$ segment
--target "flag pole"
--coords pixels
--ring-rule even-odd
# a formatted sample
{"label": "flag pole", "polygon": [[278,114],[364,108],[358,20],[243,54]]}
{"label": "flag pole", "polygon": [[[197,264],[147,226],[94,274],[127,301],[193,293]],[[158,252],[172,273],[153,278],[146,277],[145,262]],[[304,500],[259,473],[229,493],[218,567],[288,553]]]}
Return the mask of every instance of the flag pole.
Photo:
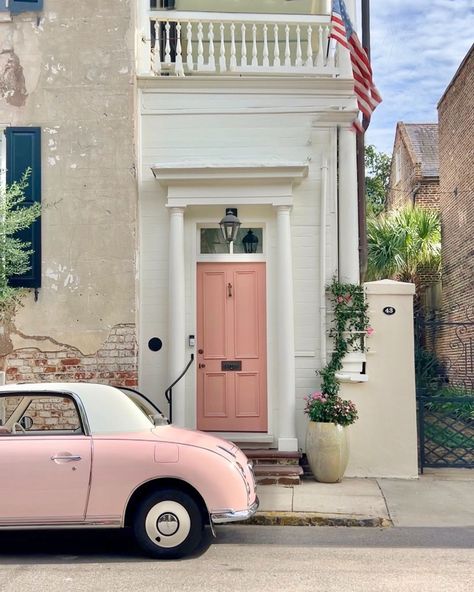
{"label": "flag pole", "polygon": [[[326,64],[328,59],[329,58],[330,44],[331,37],[330,36],[330,30],[329,32],[327,42],[326,60]],[[332,0],[331,1],[329,4],[329,15],[331,18],[332,10]]]}
{"label": "flag pole", "polygon": [[[359,244],[360,279],[363,283],[366,277],[368,260],[367,225],[365,174],[365,132],[370,121],[363,115],[362,124],[364,132],[357,134],[357,158],[358,180],[358,210]],[[370,63],[370,0],[361,0],[362,32],[362,45],[366,52]]]}

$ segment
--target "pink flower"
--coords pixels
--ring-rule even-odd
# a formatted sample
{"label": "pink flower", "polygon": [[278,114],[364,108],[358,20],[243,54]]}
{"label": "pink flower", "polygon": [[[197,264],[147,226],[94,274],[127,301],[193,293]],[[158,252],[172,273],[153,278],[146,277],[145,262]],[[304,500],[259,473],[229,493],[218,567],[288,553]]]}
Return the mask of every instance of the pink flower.
{"label": "pink flower", "polygon": [[337,298],[337,302],[340,303],[344,302],[344,297],[342,296],[338,296]]}
{"label": "pink flower", "polygon": [[369,326],[366,330],[366,332],[367,336],[371,336],[375,331],[372,327]]}
{"label": "pink flower", "polygon": [[309,403],[318,401],[323,403],[326,402],[326,398],[324,394],[319,391],[315,391],[308,397],[308,401]]}

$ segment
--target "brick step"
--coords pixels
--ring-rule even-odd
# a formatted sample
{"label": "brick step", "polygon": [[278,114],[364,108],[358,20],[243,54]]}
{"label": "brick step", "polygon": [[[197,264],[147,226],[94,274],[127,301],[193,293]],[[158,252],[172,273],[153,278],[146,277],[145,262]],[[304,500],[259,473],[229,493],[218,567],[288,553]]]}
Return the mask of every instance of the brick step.
{"label": "brick step", "polygon": [[300,484],[300,479],[303,474],[302,468],[298,465],[259,464],[254,464],[254,471],[256,482],[261,485],[279,484],[282,485],[296,485]]}
{"label": "brick step", "polygon": [[243,451],[249,459],[253,461],[254,465],[266,464],[265,465],[271,464],[280,465],[298,465],[302,456],[301,452],[283,452],[273,449],[264,449],[260,450],[252,449],[244,449]]}

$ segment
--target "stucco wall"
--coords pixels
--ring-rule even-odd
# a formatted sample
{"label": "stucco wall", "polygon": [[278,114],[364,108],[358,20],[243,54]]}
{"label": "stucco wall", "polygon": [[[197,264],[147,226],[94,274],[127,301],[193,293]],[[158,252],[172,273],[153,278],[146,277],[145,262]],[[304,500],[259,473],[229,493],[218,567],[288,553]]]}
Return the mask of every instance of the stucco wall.
{"label": "stucco wall", "polygon": [[[416,478],[418,474],[417,449],[416,400],[414,366],[413,305],[414,285],[387,280],[368,282],[365,286],[369,308],[370,325],[375,330],[368,340],[367,367],[368,383],[341,383],[341,397],[354,400],[358,409],[359,419],[349,428],[350,444],[350,458],[346,476]],[[385,307],[395,308],[395,314],[388,315],[383,312]]]}
{"label": "stucco wall", "polygon": [[[124,324],[135,329],[136,188],[134,144],[134,19],[135,3],[130,0],[84,0],[77,2],[46,0],[43,13],[25,13],[0,24],[0,123],[9,126],[38,126],[42,128],[43,215],[42,222],[43,275],[37,301],[29,294],[11,326],[7,327],[2,354],[15,349],[17,353],[33,348],[37,352],[78,350],[82,356],[93,358],[114,333],[114,327]],[[54,379],[59,372],[49,376],[36,375],[38,379]],[[136,352],[132,369],[136,376]],[[10,380],[19,378],[10,370]]]}

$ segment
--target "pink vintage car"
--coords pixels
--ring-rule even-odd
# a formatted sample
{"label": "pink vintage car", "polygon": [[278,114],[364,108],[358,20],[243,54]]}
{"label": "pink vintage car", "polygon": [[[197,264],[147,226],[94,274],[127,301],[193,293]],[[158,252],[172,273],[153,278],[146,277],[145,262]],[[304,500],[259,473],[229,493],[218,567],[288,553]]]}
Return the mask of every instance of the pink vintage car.
{"label": "pink vintage car", "polygon": [[231,443],[200,432],[177,428],[160,418],[156,408],[138,394],[125,392],[110,386],[94,384],[43,384],[6,385],[0,388],[0,472],[2,479],[0,490],[0,528],[71,527],[131,527],[138,543],[147,554],[159,558],[181,557],[193,551],[201,541],[204,525],[244,520],[253,515],[258,506],[252,469],[242,451]]}

